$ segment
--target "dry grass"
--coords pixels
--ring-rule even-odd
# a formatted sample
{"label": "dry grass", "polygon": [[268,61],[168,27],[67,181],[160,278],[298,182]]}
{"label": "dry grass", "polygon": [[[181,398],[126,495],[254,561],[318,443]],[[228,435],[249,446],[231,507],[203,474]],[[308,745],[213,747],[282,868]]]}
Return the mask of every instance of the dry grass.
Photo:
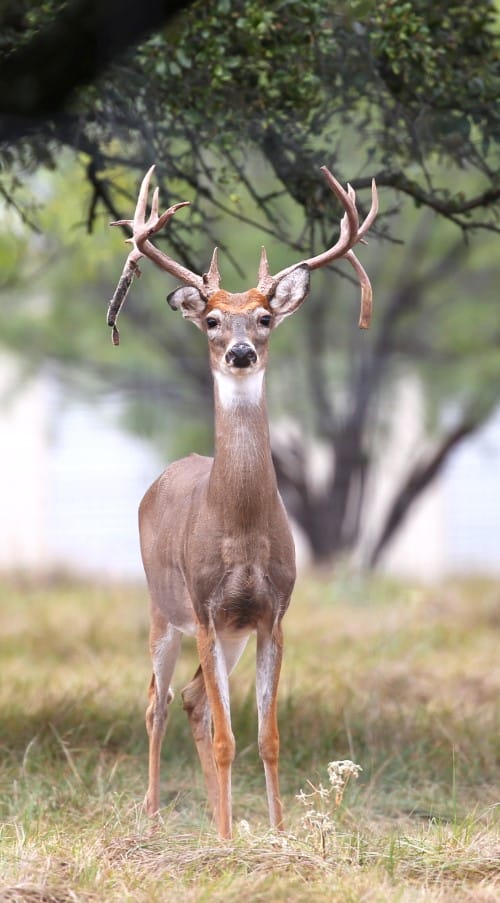
{"label": "dry grass", "polygon": [[[498,834],[499,694],[498,638],[500,591],[492,582],[465,582],[429,589],[338,576],[334,581],[310,578],[301,582],[286,622],[287,651],[281,687],[282,780],[289,831],[281,837],[267,831],[262,774],[257,754],[252,649],[238,668],[234,682],[234,724],[238,747],[234,778],[236,832],[232,843],[218,843],[206,813],[205,795],[184,714],[175,702],[162,761],[162,821],[154,834],[142,811],[147,752],[143,715],[148,678],[146,601],[143,589],[87,586],[61,579],[42,586],[11,579],[0,584],[3,619],[0,697],[0,902],[42,903],[85,901],[202,901],[378,901],[469,901],[491,903],[499,898],[500,843]],[[358,782],[349,786],[339,810],[328,800],[316,800],[329,828],[323,833],[305,820],[297,792],[327,781],[327,762],[348,757],[364,767]],[[195,668],[194,648],[187,643],[175,684],[181,687]]]}

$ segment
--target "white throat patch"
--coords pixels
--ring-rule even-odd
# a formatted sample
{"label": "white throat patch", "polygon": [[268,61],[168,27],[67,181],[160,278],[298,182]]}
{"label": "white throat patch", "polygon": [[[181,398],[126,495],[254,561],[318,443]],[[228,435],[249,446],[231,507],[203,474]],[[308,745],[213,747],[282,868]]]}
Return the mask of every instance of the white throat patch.
{"label": "white throat patch", "polygon": [[228,409],[241,405],[259,405],[262,397],[263,387],[264,369],[257,372],[243,376],[238,376],[227,373],[222,373],[215,371],[214,376],[219,400],[223,408]]}

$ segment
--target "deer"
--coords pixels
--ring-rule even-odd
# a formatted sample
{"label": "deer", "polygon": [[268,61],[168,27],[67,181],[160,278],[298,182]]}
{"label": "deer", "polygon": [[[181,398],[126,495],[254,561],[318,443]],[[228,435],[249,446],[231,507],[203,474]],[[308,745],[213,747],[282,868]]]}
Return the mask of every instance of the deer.
{"label": "deer", "polygon": [[362,242],[378,211],[377,189],[373,179],[371,208],[361,223],[352,186],[343,187],[326,167],[320,168],[328,185],[344,209],[337,241],[327,250],[271,274],[265,248],[261,251],[257,287],[237,294],[221,289],[216,247],[207,273],[199,276],[163,252],[151,240],[187,202],[177,203],[159,215],[159,188],[154,190],[149,217],[147,211],[153,165],[142,181],[133,218],[110,224],[130,228],[132,247],[107,313],[113,344],[120,343],[116,320],[143,256],[184,284],[168,294],[167,303],[206,335],[214,395],[215,451],[213,458],[193,454],[171,463],[146,492],[139,507],[140,546],[150,599],[152,678],[149,686],[146,725],[149,742],[149,781],[144,805],[149,816],[158,816],[160,805],[160,755],[173,693],[171,683],[183,635],[195,636],[200,666],[181,694],[205,780],[210,808],[221,841],[232,837],[231,771],[235,754],[235,741],[231,724],[229,678],[252,634],[256,635],[256,687],[259,754],[263,762],[270,826],[277,830],[285,829],[279,785],[279,741],[277,695],[283,652],[283,618],[289,605],[296,578],[294,543],[273,467],[265,389],[269,337],[274,329],[301,307],[309,292],[311,272],[343,257],[353,266],[361,287],[360,328],[369,327],[372,307],[372,290],[368,276],[352,249]]}

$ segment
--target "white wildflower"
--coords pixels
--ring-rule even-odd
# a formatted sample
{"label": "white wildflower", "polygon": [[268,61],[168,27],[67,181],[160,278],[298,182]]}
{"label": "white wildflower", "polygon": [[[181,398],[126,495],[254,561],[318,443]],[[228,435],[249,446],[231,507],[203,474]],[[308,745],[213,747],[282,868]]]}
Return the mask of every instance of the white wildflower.
{"label": "white wildflower", "polygon": [[251,831],[250,825],[248,821],[243,819],[238,822],[238,832],[241,837],[250,835]]}
{"label": "white wildflower", "polygon": [[330,783],[330,787],[324,787],[321,782],[317,787],[310,780],[306,781],[311,789],[311,793],[306,793],[301,789],[295,798],[307,809],[301,818],[301,825],[307,833],[307,840],[315,844],[320,850],[323,856],[326,856],[331,842],[329,838],[335,833],[335,825],[332,816],[335,811],[341,804],[346,786],[351,778],[357,778],[362,768],[349,760],[329,762],[327,768]]}
{"label": "white wildflower", "polygon": [[319,787],[315,788],[318,795],[320,799],[327,799],[329,795],[330,791],[326,788],[320,783]]}
{"label": "white wildflower", "polygon": [[345,784],[352,777],[356,779],[362,770],[361,766],[354,763],[350,760],[331,761],[327,767],[329,778],[332,785],[336,785],[339,781]]}
{"label": "white wildflower", "polygon": [[332,789],[336,791],[335,799],[336,807],[338,807],[342,801],[345,789],[348,783],[351,778],[357,779],[362,770],[361,766],[354,763],[350,760],[341,760],[328,763],[327,769]]}

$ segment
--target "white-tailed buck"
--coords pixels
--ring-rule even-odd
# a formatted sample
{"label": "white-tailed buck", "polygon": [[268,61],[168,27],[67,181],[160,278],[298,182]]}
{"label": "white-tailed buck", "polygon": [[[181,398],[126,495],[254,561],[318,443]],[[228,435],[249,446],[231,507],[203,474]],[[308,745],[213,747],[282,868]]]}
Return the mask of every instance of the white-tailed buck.
{"label": "white-tailed buck", "polygon": [[231,727],[228,679],[252,633],[257,633],[256,678],[259,753],[263,761],[271,826],[284,827],[278,777],[279,738],[277,720],[277,692],[283,648],[282,623],[295,581],[294,545],[277,484],[271,454],[264,384],[269,338],[273,329],[302,305],[309,291],[310,271],[344,257],[353,265],[362,287],[360,327],[368,327],[371,313],[371,285],[352,249],[365,235],[377,214],[377,193],[373,182],[371,210],[360,224],[352,187],[343,188],[325,166],[321,169],[329,186],[344,207],[339,238],[329,250],[271,275],[263,248],[256,287],[239,294],[221,290],[216,250],[207,274],[196,275],[152,245],[151,239],[184,204],[177,204],[159,216],[157,188],[154,192],[150,216],[145,217],[152,166],[142,182],[134,218],[113,224],[130,226],[132,248],[107,314],[115,345],[119,340],[115,321],[143,255],[185,284],[168,297],[169,304],[207,335],[215,401],[215,457],[211,458],[193,454],[170,465],[145,494],[139,509],[141,548],[151,601],[150,646],[153,666],[146,720],[149,742],[149,783],[145,803],[149,815],[158,813],[161,746],[173,693],[170,685],[183,634],[196,636],[200,666],[182,694],[207,786],[209,800],[221,838],[231,837],[231,768],[236,747]]}

